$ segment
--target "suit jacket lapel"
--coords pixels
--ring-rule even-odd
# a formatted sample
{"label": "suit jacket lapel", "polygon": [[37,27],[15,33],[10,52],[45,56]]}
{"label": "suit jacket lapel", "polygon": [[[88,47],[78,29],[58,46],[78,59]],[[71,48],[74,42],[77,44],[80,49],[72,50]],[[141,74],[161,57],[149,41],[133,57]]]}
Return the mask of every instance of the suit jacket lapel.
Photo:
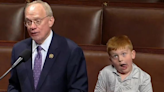
{"label": "suit jacket lapel", "polygon": [[[33,80],[34,82],[33,77],[32,63],[32,52],[31,53],[31,58],[29,59],[27,59],[29,60],[24,63],[26,67],[25,67],[27,70],[27,75],[29,79],[32,90],[34,90],[34,84]],[[31,50],[32,51],[32,39],[31,39],[27,47],[27,49]]]}
{"label": "suit jacket lapel", "polygon": [[44,66],[43,67],[40,77],[39,82],[37,86],[37,89],[35,90],[39,90],[39,89],[45,80],[47,75],[48,75],[49,72],[54,63],[57,56],[59,52],[59,49],[57,49],[58,47],[57,38],[56,40],[55,36],[53,36],[49,49],[47,53],[47,54]]}

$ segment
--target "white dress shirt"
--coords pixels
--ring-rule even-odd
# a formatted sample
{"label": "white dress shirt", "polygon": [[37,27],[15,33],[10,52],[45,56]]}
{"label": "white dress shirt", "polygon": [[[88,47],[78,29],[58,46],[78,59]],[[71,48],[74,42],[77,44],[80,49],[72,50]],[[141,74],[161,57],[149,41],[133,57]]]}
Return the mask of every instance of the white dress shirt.
{"label": "white dress shirt", "polygon": [[[42,69],[45,62],[45,61],[49,47],[52,39],[53,33],[51,29],[50,35],[46,38],[46,40],[39,46],[41,46],[43,50],[41,50],[42,58],[42,64],[41,69]],[[32,70],[34,67],[34,60],[37,54],[37,47],[38,45],[33,39],[32,44]]]}

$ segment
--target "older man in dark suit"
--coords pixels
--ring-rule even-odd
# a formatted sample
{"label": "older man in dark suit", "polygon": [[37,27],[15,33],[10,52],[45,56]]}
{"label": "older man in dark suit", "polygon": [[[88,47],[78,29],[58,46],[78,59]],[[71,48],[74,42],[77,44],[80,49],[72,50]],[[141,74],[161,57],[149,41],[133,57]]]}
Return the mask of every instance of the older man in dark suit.
{"label": "older man in dark suit", "polygon": [[27,4],[25,8],[25,25],[31,38],[26,39],[14,45],[12,52],[12,64],[14,63],[19,56],[21,52],[27,49],[31,50],[32,52],[32,57],[25,62],[21,62],[18,66],[13,69],[11,73],[11,77],[9,80],[8,92],[88,92],[88,81],[86,67],[86,63],[82,49],[76,44],[72,41],[66,38],[60,36],[54,33],[51,29],[52,25],[53,25],[55,20],[53,16],[53,13],[50,7],[46,2],[40,1],[34,1],[32,2]]}

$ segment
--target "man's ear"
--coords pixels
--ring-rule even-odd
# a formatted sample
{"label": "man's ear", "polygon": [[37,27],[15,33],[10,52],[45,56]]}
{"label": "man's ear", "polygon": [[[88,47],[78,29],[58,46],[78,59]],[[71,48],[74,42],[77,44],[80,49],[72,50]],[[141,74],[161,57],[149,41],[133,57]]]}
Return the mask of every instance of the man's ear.
{"label": "man's ear", "polygon": [[49,27],[51,28],[53,25],[55,21],[55,18],[52,16],[51,15],[49,22]]}
{"label": "man's ear", "polygon": [[136,51],[134,50],[132,50],[132,59],[135,59],[136,53]]}

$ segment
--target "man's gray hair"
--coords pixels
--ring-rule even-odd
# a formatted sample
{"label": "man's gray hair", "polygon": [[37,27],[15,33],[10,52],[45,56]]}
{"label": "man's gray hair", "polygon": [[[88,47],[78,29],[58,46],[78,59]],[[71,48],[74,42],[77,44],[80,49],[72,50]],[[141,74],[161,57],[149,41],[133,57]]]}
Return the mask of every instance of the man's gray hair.
{"label": "man's gray hair", "polygon": [[44,8],[46,12],[47,16],[53,16],[53,13],[51,8],[49,4],[48,3],[41,0],[35,0],[35,1],[27,3],[26,7],[25,8],[26,11],[26,8],[34,4],[41,4]]}

